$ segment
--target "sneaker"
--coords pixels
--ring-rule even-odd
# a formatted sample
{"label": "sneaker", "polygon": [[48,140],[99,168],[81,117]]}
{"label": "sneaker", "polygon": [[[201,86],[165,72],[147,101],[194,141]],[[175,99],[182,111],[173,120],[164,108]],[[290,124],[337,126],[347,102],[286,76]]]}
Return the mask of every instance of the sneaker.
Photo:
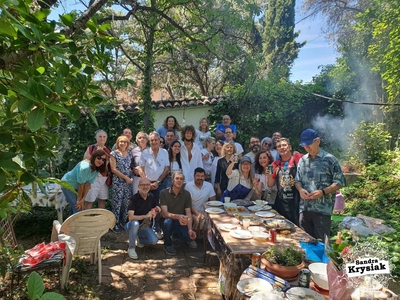
{"label": "sneaker", "polygon": [[113,229],[111,230],[115,233],[120,233],[121,231],[121,230],[118,225],[115,225]]}
{"label": "sneaker", "polygon": [[138,257],[137,254],[135,250],[135,248],[128,248],[128,251],[127,251],[130,258],[135,259],[139,258]]}
{"label": "sneaker", "polygon": [[176,251],[174,247],[172,246],[168,246],[164,245],[164,247],[163,247],[166,254],[171,255],[175,255],[176,253]]}
{"label": "sneaker", "polygon": [[192,240],[188,241],[186,241],[186,242],[189,247],[194,249],[197,248],[197,244],[196,241]]}
{"label": "sneaker", "polygon": [[161,230],[159,231],[155,231],[156,237],[157,235],[158,240],[162,240],[163,238],[163,234]]}
{"label": "sneaker", "polygon": [[172,234],[171,237],[172,242],[174,247],[179,247],[180,245],[180,240],[177,238]]}
{"label": "sneaker", "polygon": [[142,244],[141,245],[140,239],[141,238],[137,237],[136,242],[136,247],[141,248],[142,248],[146,245]]}

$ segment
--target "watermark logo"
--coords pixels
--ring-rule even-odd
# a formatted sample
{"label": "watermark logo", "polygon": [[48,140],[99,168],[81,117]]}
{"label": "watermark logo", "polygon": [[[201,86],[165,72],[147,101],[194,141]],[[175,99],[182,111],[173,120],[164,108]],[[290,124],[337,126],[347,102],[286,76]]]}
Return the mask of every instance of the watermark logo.
{"label": "watermark logo", "polygon": [[352,277],[368,275],[379,274],[390,274],[389,263],[388,261],[375,258],[359,258],[355,260],[355,263],[346,264],[346,270],[348,277]]}

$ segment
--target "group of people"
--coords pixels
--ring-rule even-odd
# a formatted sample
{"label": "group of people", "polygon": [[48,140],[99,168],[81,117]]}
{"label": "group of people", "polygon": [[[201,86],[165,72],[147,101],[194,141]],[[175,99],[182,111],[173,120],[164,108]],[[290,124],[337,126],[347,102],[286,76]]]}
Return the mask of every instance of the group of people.
{"label": "group of people", "polygon": [[181,127],[174,116],[168,116],[161,127],[149,134],[142,132],[136,133],[136,144],[131,142],[132,134],[131,129],[125,128],[111,150],[106,146],[107,136],[106,131],[98,130],[95,134],[96,144],[88,146],[82,161],[62,178],[77,191],[77,195],[67,188],[62,189],[70,205],[70,212],[74,213],[82,209],[90,209],[97,198],[99,208],[104,208],[111,187],[111,206],[116,218],[116,224],[112,231],[118,233],[124,228],[129,234],[128,256],[137,260],[136,247],[142,247],[148,244],[155,244],[164,237],[164,250],[169,255],[176,255],[175,245],[181,240],[185,241],[190,248],[197,248],[196,238],[204,226],[204,204],[211,200],[219,200],[223,202],[225,197],[250,203],[256,199],[265,199],[282,215],[316,238],[323,239],[330,232],[330,216],[333,210],[336,190],[345,185],[345,180],[338,161],[335,157],[320,148],[321,139],[314,129],[306,129],[301,136],[301,144],[308,154],[293,153],[289,139],[285,138],[278,132],[261,140],[254,136],[250,138],[248,146],[249,152],[245,154],[242,146],[234,140],[237,134],[237,127],[232,124],[229,116],[225,115],[217,126],[214,139],[210,133],[206,117],[200,120],[198,130],[191,125]]}

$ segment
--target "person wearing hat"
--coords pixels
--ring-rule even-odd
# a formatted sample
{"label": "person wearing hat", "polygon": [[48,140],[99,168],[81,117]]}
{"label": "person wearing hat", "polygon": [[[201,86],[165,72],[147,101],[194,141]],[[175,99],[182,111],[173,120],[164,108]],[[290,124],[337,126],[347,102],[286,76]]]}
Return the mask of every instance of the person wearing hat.
{"label": "person wearing hat", "polygon": [[252,163],[250,157],[244,156],[240,161],[238,169],[233,170],[235,164],[234,157],[230,157],[230,163],[227,169],[226,174],[229,179],[228,186],[222,195],[221,200],[224,201],[224,197],[229,197],[233,200],[240,199],[250,199],[254,192],[260,198],[262,190],[258,186],[258,180],[254,176],[252,170]]}
{"label": "person wearing hat", "polygon": [[300,194],[300,215],[299,219],[300,227],[312,236],[323,241],[325,234],[328,238],[330,234],[331,216],[334,207],[336,191],[347,184],[338,160],[336,157],[320,148],[320,144],[321,140],[317,131],[312,129],[308,129],[302,132],[300,145],[308,152],[299,161],[295,181],[295,186]]}

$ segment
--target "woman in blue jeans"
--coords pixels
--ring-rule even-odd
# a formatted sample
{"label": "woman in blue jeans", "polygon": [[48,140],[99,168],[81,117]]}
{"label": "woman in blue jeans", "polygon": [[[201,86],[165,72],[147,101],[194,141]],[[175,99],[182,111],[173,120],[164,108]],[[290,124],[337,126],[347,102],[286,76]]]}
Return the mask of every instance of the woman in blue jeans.
{"label": "woman in blue jeans", "polygon": [[79,211],[84,209],[85,201],[88,192],[91,186],[94,182],[99,173],[104,173],[106,170],[106,165],[107,155],[105,151],[101,150],[95,150],[92,154],[89,160],[84,160],[80,162],[70,171],[63,176],[61,180],[65,182],[69,183],[72,188],[75,189],[75,192],[72,191],[63,187],[62,186],[62,190],[66,199],[69,204],[70,210],[71,215]]}
{"label": "woman in blue jeans", "polygon": [[128,219],[124,229],[129,233],[129,242],[128,255],[133,259],[137,259],[136,247],[141,248],[148,244],[157,244],[158,239],[152,228],[152,224],[155,217],[161,210],[153,194],[149,193],[151,182],[146,178],[140,178],[138,186],[138,192],[130,198],[128,206]]}

